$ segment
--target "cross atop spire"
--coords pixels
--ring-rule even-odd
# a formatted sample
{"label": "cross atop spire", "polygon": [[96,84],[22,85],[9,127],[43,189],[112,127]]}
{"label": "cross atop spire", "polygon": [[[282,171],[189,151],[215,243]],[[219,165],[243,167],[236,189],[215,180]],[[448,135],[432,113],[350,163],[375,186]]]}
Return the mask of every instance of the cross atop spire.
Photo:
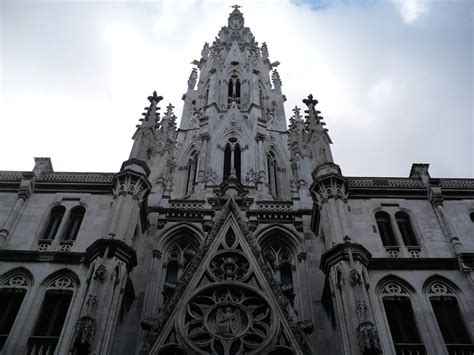
{"label": "cross atop spire", "polygon": [[233,9],[237,10],[243,6],[241,6],[236,4],[236,5],[231,6],[231,8],[235,8]]}

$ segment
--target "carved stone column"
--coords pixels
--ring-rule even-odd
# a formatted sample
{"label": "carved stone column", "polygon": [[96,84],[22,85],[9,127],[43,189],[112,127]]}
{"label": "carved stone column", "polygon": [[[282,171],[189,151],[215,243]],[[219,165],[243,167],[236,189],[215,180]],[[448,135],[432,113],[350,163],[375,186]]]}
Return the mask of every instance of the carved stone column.
{"label": "carved stone column", "polygon": [[333,296],[334,307],[338,325],[342,336],[341,341],[342,353],[349,355],[381,354],[382,351],[378,334],[375,324],[372,301],[369,292],[370,285],[368,280],[367,267],[371,255],[362,245],[349,242],[351,238],[346,238],[346,241],[335,246],[322,256],[320,267],[328,277],[330,292]]}
{"label": "carved stone column", "polygon": [[362,245],[350,243],[351,224],[347,206],[347,194],[346,179],[342,176],[339,166],[329,161],[318,166],[312,173],[314,182],[311,187],[311,191],[321,211],[321,218],[325,241],[326,251],[322,256],[320,267],[326,275],[335,307],[335,312],[342,337],[341,341],[342,353],[349,355],[360,355],[381,353],[381,346],[375,325],[373,308],[369,292],[369,286],[367,268],[371,255]]}
{"label": "carved stone column", "polygon": [[89,270],[89,277],[82,301],[81,313],[76,325],[74,340],[71,346],[71,351],[88,351],[92,354],[108,354],[112,351],[113,337],[117,323],[121,305],[124,297],[131,301],[134,297],[132,283],[129,277],[129,273],[137,263],[135,250],[131,246],[133,236],[136,226],[140,221],[140,210],[150,191],[150,185],[147,179],[150,171],[145,163],[136,159],[130,159],[122,164],[121,170],[114,178],[114,199],[112,204],[107,236],[97,240],[86,249],[86,258],[90,265]]}
{"label": "carved stone column", "polygon": [[443,203],[444,201],[442,191],[440,187],[432,186],[429,189],[429,197],[441,227],[443,233],[454,254],[458,261],[460,271],[467,277],[474,287],[474,280],[471,268],[463,261],[464,247],[459,238],[449,216],[446,212]]}
{"label": "carved stone column", "polygon": [[258,173],[257,190],[268,195],[269,191],[267,184],[267,177],[265,173],[266,170],[265,165],[266,160],[265,156],[264,145],[265,135],[258,133],[255,138],[257,142],[258,150],[257,163],[258,161]]}
{"label": "carved stone column", "polygon": [[7,245],[9,237],[13,231],[19,218],[20,213],[23,207],[25,202],[33,192],[35,177],[33,173],[27,172],[23,173],[23,177],[21,181],[17,199],[4,224],[0,230],[0,248],[3,248]]}
{"label": "carved stone column", "polygon": [[209,134],[205,133],[201,135],[201,148],[199,153],[198,164],[198,177],[197,179],[198,183],[197,187],[197,191],[203,191],[206,183],[206,176],[207,164],[208,150]]}

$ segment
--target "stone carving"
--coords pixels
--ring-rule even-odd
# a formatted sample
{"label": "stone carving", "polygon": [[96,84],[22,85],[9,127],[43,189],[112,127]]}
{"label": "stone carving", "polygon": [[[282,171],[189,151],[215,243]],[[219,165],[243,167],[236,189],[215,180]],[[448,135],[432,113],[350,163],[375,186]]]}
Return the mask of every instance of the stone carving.
{"label": "stone carving", "polygon": [[227,251],[227,250],[217,254],[212,259],[209,266],[209,272],[212,278],[216,280],[229,281],[245,281],[250,275],[250,265],[248,260],[243,253],[237,250],[233,251]]}
{"label": "stone carving", "polygon": [[97,296],[93,295],[89,295],[86,302],[86,313],[88,314],[92,314],[96,312],[98,302],[97,300]]}
{"label": "stone carving", "polygon": [[201,354],[233,354],[254,352],[263,350],[271,338],[272,326],[271,308],[259,294],[249,288],[213,285],[197,293],[190,301],[185,309],[184,332],[184,339],[189,342],[193,350]]}
{"label": "stone carving", "polygon": [[362,354],[367,353],[375,354],[382,353],[382,351],[379,338],[378,333],[374,324],[368,321],[367,321],[360,324],[357,328],[357,333],[359,340],[359,347]]}
{"label": "stone carving", "polygon": [[79,319],[76,323],[75,328],[75,336],[74,347],[77,347],[81,345],[91,345],[94,339],[96,331],[97,326],[95,320],[88,316],[84,316]]}
{"label": "stone carving", "polygon": [[95,271],[94,275],[94,279],[99,281],[101,282],[105,279],[106,271],[106,267],[102,264],[100,264]]}
{"label": "stone carving", "polygon": [[361,283],[361,276],[357,270],[353,269],[352,269],[350,273],[350,281],[352,286],[360,285]]}

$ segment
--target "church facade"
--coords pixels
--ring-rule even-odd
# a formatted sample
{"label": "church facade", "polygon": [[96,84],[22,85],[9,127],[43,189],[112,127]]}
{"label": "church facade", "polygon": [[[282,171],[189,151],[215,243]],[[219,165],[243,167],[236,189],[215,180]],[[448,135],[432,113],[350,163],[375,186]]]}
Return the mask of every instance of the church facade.
{"label": "church facade", "polygon": [[132,151],[118,173],[86,173],[54,172],[50,158],[36,158],[33,171],[0,171],[0,354],[273,354],[332,354],[355,355],[390,354],[474,354],[474,179],[447,179],[430,177],[428,164],[413,164],[408,177],[346,177],[331,155],[331,140],[312,94],[302,100],[305,109],[295,108],[287,126],[278,62],[271,62],[266,44],[258,45],[237,5],[211,45],[205,44],[188,80],[179,129],[171,103],[159,114],[162,98],[155,92],[148,99],[149,105],[134,133]]}

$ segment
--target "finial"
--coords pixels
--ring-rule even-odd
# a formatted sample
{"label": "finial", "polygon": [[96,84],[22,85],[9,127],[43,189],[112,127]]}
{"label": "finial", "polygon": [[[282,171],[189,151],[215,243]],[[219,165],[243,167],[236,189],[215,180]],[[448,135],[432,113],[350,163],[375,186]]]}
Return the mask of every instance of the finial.
{"label": "finial", "polygon": [[237,5],[230,6],[230,7],[235,9],[236,10],[237,10],[242,7],[242,6],[235,4]]}
{"label": "finial", "polygon": [[163,98],[162,96],[158,96],[156,91],[153,91],[153,92],[152,96],[149,96],[148,99],[152,105],[153,103],[154,101],[155,103],[155,105],[159,103]]}
{"label": "finial", "polygon": [[165,108],[167,109],[166,114],[166,116],[172,116],[173,114],[173,109],[175,108],[170,102],[169,105]]}
{"label": "finial", "polygon": [[269,58],[269,54],[266,42],[264,42],[261,47],[261,51],[262,57],[264,60]]}
{"label": "finial", "polygon": [[301,109],[297,106],[295,104],[295,108],[292,110],[294,113],[294,118],[298,120],[302,119],[301,118],[301,114],[300,113]]}
{"label": "finial", "polygon": [[309,94],[307,99],[302,100],[304,104],[308,107],[308,110],[303,111],[309,115],[305,116],[309,121],[310,124],[312,124],[314,118],[316,124],[320,124],[320,117],[317,115],[321,112],[316,110],[315,111],[315,107],[318,103],[319,102],[315,99],[314,99],[312,94]]}

